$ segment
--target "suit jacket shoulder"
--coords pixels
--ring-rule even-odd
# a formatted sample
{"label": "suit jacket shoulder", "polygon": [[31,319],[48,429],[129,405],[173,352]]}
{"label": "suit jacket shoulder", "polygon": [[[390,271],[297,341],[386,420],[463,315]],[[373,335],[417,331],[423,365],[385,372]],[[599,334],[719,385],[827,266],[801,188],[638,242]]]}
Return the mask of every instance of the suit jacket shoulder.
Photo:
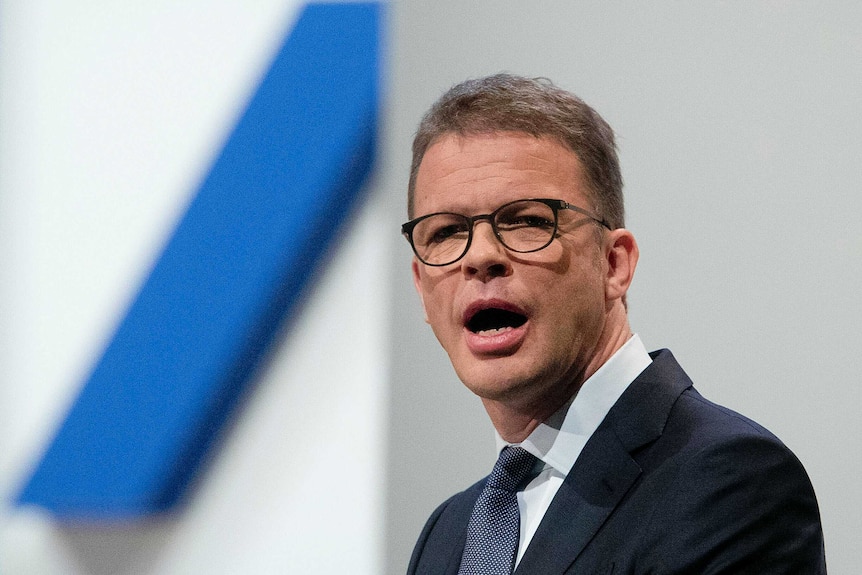
{"label": "suit jacket shoulder", "polygon": [[[515,574],[614,573],[706,574],[711,573],[825,573],[822,533],[814,491],[800,462],[776,437],[755,422],[702,398],[667,349],[653,355],[653,362],[627,389],[588,442],[554,499],[517,569]],[[456,574],[472,508],[485,480],[443,503],[429,519],[413,553],[409,574]]]}
{"label": "suit jacket shoulder", "polygon": [[817,505],[812,486],[800,462],[774,435],[748,418],[703,399],[668,350],[654,354],[653,363],[627,389],[587,445],[557,495],[515,573],[699,573],[768,574],[777,573],[825,573],[822,533]]}
{"label": "suit jacket shoulder", "polygon": [[451,497],[443,503],[431,514],[424,527],[414,548],[408,569],[408,575],[428,575],[457,574],[466,539],[466,528],[474,505],[486,482],[486,477],[466,490]]}

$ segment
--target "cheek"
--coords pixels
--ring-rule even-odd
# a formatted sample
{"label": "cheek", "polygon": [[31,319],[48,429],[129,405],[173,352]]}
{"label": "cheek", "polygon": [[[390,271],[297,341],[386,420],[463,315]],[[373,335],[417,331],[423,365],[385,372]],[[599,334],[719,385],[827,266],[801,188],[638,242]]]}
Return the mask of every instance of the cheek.
{"label": "cheek", "polygon": [[452,308],[453,295],[447,291],[446,286],[440,283],[434,283],[426,280],[423,284],[422,297],[426,320],[440,341],[444,343],[444,334],[452,331],[452,327],[454,323]]}
{"label": "cheek", "polygon": [[573,281],[557,282],[547,294],[545,301],[549,304],[546,310],[554,327],[555,336],[563,340],[579,340],[592,339],[594,332],[600,329],[604,310],[604,286],[599,273],[593,266],[579,270],[577,277],[573,276]]}

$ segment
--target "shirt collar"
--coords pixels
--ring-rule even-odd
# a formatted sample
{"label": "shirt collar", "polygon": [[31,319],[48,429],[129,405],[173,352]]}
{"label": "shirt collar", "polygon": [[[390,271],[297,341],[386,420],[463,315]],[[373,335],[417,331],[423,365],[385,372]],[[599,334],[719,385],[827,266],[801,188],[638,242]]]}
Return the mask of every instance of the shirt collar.
{"label": "shirt collar", "polygon": [[[564,475],[568,474],[587,442],[616,402],[632,381],[650,364],[651,360],[639,336],[635,334],[591,376],[584,383],[572,399],[545,422],[540,425],[519,445]],[[498,452],[508,445],[495,431]]]}

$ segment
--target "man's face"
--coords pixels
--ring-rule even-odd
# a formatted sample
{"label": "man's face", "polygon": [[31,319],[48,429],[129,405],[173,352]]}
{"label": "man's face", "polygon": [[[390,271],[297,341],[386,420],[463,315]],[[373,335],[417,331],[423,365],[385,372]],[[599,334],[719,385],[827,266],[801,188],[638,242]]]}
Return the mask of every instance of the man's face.
{"label": "man's face", "polygon": [[[462,259],[444,267],[429,267],[413,259],[414,282],[423,302],[426,319],[449,356],[461,381],[484,400],[501,401],[533,410],[550,403],[561,404],[576,391],[589,371],[604,327],[607,309],[606,282],[607,267],[600,237],[592,220],[570,210],[559,210],[559,234],[548,247],[533,253],[513,253],[498,242],[487,219],[475,224],[472,246]],[[594,212],[585,187],[581,165],[576,155],[554,140],[509,132],[487,135],[444,136],[427,149],[418,172],[415,189],[415,217],[445,211],[469,215],[486,214],[513,200],[532,198],[560,199]]]}

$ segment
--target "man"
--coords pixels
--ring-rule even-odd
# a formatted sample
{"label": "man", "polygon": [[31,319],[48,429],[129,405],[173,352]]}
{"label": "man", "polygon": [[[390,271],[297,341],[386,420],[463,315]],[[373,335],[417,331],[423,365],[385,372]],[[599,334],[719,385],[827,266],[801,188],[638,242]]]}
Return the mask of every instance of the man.
{"label": "man", "polygon": [[546,81],[499,75],[462,83],[443,95],[424,117],[414,141],[407,221],[402,230],[414,249],[413,276],[427,320],[464,384],[479,396],[497,432],[500,456],[490,476],[444,502],[432,515],[418,539],[407,573],[414,574],[516,573],[520,574],[673,573],[825,573],[822,533],[815,495],[802,465],[777,438],[752,421],[703,399],[667,349],[649,355],[627,322],[626,297],[639,256],[634,235],[624,228],[621,178],[612,130],[586,103]]}

